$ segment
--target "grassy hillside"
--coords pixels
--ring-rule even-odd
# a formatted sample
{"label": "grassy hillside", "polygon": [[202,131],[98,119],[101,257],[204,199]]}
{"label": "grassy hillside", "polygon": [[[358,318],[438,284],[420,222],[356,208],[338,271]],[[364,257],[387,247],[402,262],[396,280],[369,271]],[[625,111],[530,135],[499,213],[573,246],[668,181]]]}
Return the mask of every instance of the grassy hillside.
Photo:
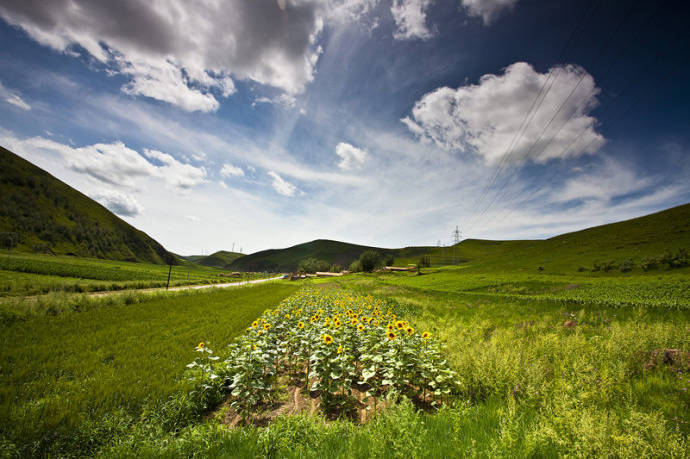
{"label": "grassy hillside", "polygon": [[0,146],[0,245],[6,249],[9,244],[17,251],[49,253],[118,260],[141,261],[162,264],[174,259],[163,246],[144,233],[133,227],[96,202],[37,167]]}
{"label": "grassy hillside", "polygon": [[227,268],[243,271],[270,271],[277,272],[294,271],[302,259],[309,258],[314,258],[326,261],[332,264],[338,264],[343,267],[347,267],[353,261],[359,257],[362,252],[373,249],[385,254],[396,253],[396,249],[383,249],[330,240],[317,240],[284,249],[271,249],[244,256],[232,262]]}
{"label": "grassy hillside", "polygon": [[231,264],[235,260],[246,255],[236,252],[224,251],[220,250],[210,255],[197,259],[195,262],[201,265],[205,266],[223,268]]}

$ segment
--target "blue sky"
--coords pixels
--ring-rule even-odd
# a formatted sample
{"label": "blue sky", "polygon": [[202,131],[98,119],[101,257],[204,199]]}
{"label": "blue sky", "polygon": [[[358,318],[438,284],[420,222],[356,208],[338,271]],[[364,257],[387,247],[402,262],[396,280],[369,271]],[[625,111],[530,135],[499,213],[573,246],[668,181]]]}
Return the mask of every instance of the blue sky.
{"label": "blue sky", "polygon": [[98,201],[175,252],[189,254],[241,247],[245,253],[325,238],[386,247],[447,244],[457,224],[465,237],[503,239],[545,237],[652,212],[690,201],[690,64],[686,25],[690,15],[680,2],[529,1],[525,0],[237,0],[229,2],[58,1],[4,1],[0,11],[0,143]]}

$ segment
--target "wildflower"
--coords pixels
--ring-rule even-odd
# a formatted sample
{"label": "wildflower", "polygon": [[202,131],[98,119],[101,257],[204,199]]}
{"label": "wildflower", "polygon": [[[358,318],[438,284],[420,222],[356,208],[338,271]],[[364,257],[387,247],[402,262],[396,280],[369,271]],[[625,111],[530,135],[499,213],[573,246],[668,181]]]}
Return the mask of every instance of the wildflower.
{"label": "wildflower", "polygon": [[338,355],[339,354],[341,353],[343,349],[342,345],[340,345],[337,350]]}
{"label": "wildflower", "polygon": [[406,332],[409,334],[407,335],[412,335],[414,333],[414,329],[410,326],[409,325],[406,329]]}
{"label": "wildflower", "polygon": [[255,322],[252,322],[251,326],[252,328],[256,328],[258,325],[258,321],[253,321]]}
{"label": "wildflower", "polygon": [[325,344],[330,345],[333,341],[333,337],[327,334],[323,335],[323,340]]}
{"label": "wildflower", "polygon": [[258,330],[257,332],[257,336],[261,336],[263,334],[263,330]]}
{"label": "wildflower", "polygon": [[267,330],[271,328],[271,324],[269,323],[265,323],[263,327],[265,331],[266,330]]}
{"label": "wildflower", "polygon": [[285,314],[285,318],[288,319],[292,318],[291,317],[290,314]]}
{"label": "wildflower", "polygon": [[298,329],[302,329],[304,326],[304,324],[301,320],[297,325]]}
{"label": "wildflower", "polygon": [[425,332],[422,334],[422,338],[424,339],[428,339],[432,336],[431,335],[429,332]]}
{"label": "wildflower", "polygon": [[205,345],[204,342],[200,342],[198,345],[199,350],[200,349],[203,349]]}
{"label": "wildflower", "polygon": [[352,326],[353,325],[356,325],[360,322],[355,318],[354,317],[351,321]]}
{"label": "wildflower", "polygon": [[397,336],[394,332],[390,331],[386,335],[388,339],[391,340],[395,339]]}
{"label": "wildflower", "polygon": [[405,327],[405,323],[402,321],[397,321],[396,324],[395,323],[397,329],[403,329]]}
{"label": "wildflower", "polygon": [[364,327],[361,323],[359,326],[358,324],[357,330],[361,332],[362,331],[364,330]]}
{"label": "wildflower", "polygon": [[252,350],[254,350],[254,352],[257,348],[256,344],[253,344],[252,346]]}
{"label": "wildflower", "polygon": [[394,325],[392,324],[388,324],[387,326],[387,330],[389,331],[393,331],[394,329]]}

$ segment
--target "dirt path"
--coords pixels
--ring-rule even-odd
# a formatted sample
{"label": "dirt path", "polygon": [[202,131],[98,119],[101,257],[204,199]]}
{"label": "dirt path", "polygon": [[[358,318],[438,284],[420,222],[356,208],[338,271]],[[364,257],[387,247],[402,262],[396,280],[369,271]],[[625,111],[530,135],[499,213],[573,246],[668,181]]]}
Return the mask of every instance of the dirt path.
{"label": "dirt path", "polygon": [[[184,286],[172,287],[168,288],[167,291],[196,290],[210,288],[225,288],[265,282],[281,279],[282,276],[264,279],[258,279],[247,281],[236,282],[217,284],[208,284]],[[105,296],[114,294],[134,292],[153,292],[166,291],[167,288],[161,287],[159,288],[136,289],[107,291],[87,293],[90,296]]]}
{"label": "dirt path", "polygon": [[[271,281],[278,280],[282,278],[281,276],[271,278],[218,284],[208,284],[181,286],[168,288],[167,291],[195,290],[211,288],[223,288],[234,287]],[[112,295],[131,293],[145,293],[166,292],[166,287],[160,287],[156,288],[130,289],[92,292],[72,293],[65,293],[69,295],[75,295],[95,297],[102,297]],[[32,300],[34,301],[51,294],[47,294],[18,297],[12,296],[0,297],[0,303],[20,299],[21,301]]]}

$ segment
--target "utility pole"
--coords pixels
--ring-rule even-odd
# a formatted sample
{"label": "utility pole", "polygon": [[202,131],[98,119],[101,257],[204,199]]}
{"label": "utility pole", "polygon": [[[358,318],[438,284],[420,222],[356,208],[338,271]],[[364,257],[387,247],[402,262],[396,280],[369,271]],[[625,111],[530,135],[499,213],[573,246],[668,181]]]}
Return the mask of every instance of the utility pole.
{"label": "utility pole", "polygon": [[457,264],[457,259],[456,255],[457,251],[457,245],[459,244],[460,240],[460,236],[461,234],[458,226],[456,224],[456,227],[452,234],[454,243],[453,250],[453,264]]}

